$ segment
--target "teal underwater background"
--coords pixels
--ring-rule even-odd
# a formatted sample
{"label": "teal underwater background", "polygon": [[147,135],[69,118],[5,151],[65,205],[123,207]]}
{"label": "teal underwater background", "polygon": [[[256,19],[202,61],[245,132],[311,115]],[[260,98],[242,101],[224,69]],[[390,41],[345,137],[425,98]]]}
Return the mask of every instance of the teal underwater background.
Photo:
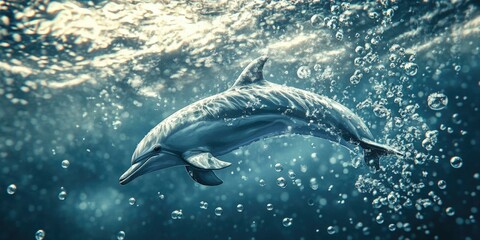
{"label": "teal underwater background", "polygon": [[[480,113],[480,4],[475,1],[403,1],[397,0],[361,1],[127,1],[44,1],[0,1],[0,239],[479,239],[480,173]],[[197,100],[226,90],[250,61],[262,55],[271,57],[264,70],[266,80],[315,92],[340,102],[364,119],[378,141],[406,151],[405,158],[386,158],[381,160],[382,170],[374,173],[348,151],[325,140],[302,136],[283,136],[262,140],[223,156],[232,166],[216,173],[225,183],[216,187],[205,187],[193,182],[183,168],[170,168],[145,175],[122,187],[117,179],[130,165],[130,159],[136,145],[151,128],[177,110]]]}

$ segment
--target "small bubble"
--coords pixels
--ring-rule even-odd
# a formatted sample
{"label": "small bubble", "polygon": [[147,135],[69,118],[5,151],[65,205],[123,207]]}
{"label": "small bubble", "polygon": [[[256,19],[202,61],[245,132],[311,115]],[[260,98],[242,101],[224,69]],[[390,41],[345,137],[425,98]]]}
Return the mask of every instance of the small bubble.
{"label": "small bubble", "polygon": [[360,55],[365,55],[366,52],[364,47],[360,46],[358,46],[355,48],[355,52]]}
{"label": "small bubble", "polygon": [[382,213],[379,213],[376,218],[377,219],[375,219],[378,224],[382,224],[384,222],[384,218]]}
{"label": "small bubble", "polygon": [[171,217],[174,220],[179,220],[183,218],[183,214],[182,210],[174,210],[173,212],[172,210]]}
{"label": "small bubble", "polygon": [[317,14],[313,15],[310,19],[310,22],[313,27],[319,27],[317,28],[325,26],[325,22],[324,19],[321,15]]}
{"label": "small bubble", "polygon": [[222,207],[219,207],[215,208],[214,212],[216,216],[221,216],[223,212],[223,211]]}
{"label": "small bubble", "polygon": [[439,180],[437,184],[440,189],[445,189],[447,185],[446,186],[446,181],[442,180]]}
{"label": "small bubble", "polygon": [[237,206],[237,210],[239,213],[243,212],[244,208],[245,207],[241,204],[238,204]]}
{"label": "small bubble", "polygon": [[411,76],[415,76],[417,73],[418,69],[418,65],[414,63],[409,62],[405,64],[404,69],[407,75]]}
{"label": "small bubble", "polygon": [[293,219],[291,218],[284,218],[282,221],[283,226],[286,227],[290,227],[292,225]]}
{"label": "small bubble", "polygon": [[311,72],[310,68],[309,68],[306,66],[302,66],[298,68],[297,72],[297,76],[301,79],[305,79],[310,77],[311,76]]}
{"label": "small bubble", "polygon": [[461,168],[463,164],[463,162],[462,158],[458,157],[459,156],[455,156],[450,159],[450,163],[453,168]]}
{"label": "small bubble", "polygon": [[260,179],[259,181],[259,185],[263,187],[264,185],[265,187],[266,183],[264,179]]}
{"label": "small bubble", "polygon": [[343,38],[343,31],[338,31],[335,36],[337,40],[342,40]]}
{"label": "small bubble", "polygon": [[272,211],[273,209],[273,204],[269,203],[267,205],[267,209],[268,211]]}
{"label": "small bubble", "polygon": [[161,192],[156,193],[158,194],[159,199],[164,200],[165,199],[165,195],[160,193]]}
{"label": "small bubble", "polygon": [[394,14],[394,10],[390,8],[385,11],[385,16],[388,18],[392,18]]}
{"label": "small bubble", "polygon": [[67,168],[68,168],[70,164],[69,160],[63,160],[61,163],[62,168],[66,169]]}
{"label": "small bubble", "polygon": [[454,68],[456,72],[459,72],[461,70],[461,66],[459,65],[455,65],[455,67]]}
{"label": "small bubble", "polygon": [[449,216],[453,216],[455,214],[455,210],[451,207],[447,207],[446,210],[445,209],[447,215]]}
{"label": "small bubble", "polygon": [[201,201],[200,204],[200,208],[203,209],[207,209],[208,207],[208,203],[205,201]]}
{"label": "small bubble", "polygon": [[310,186],[312,190],[316,190],[320,187],[319,186],[318,182],[316,178],[311,178],[310,181]]}
{"label": "small bubble", "polygon": [[62,190],[58,195],[58,199],[62,201],[66,199],[67,195],[67,192],[64,190]]}
{"label": "small bubble", "polygon": [[283,171],[283,167],[281,163],[276,163],[275,166],[275,170],[276,172],[280,172]]}
{"label": "small bubble", "polygon": [[45,238],[46,234],[44,230],[42,229],[38,230],[35,234],[35,239],[38,240],[43,240]]}
{"label": "small bubble", "polygon": [[444,109],[445,109],[448,104],[448,98],[445,94],[437,92],[429,95],[427,99],[427,103],[430,109],[438,111]]}
{"label": "small bubble", "polygon": [[277,184],[279,187],[284,188],[286,187],[286,181],[283,177],[279,177],[278,179],[277,177]]}
{"label": "small bubble", "polygon": [[388,202],[393,205],[394,204],[397,202],[397,198],[395,193],[394,192],[390,192],[387,197]]}
{"label": "small bubble", "polygon": [[393,224],[389,224],[388,229],[389,227],[389,230],[393,232],[394,231],[396,230],[396,225],[392,223]]}
{"label": "small bubble", "polygon": [[288,170],[288,175],[290,179],[295,179],[296,177],[296,175],[293,170],[289,169],[291,170]]}
{"label": "small bubble", "polygon": [[15,194],[17,188],[15,184],[10,184],[7,188],[7,192],[10,196],[11,195]]}
{"label": "small bubble", "polygon": [[458,113],[454,113],[452,116],[452,122],[456,124],[461,124],[462,120],[459,114]]}
{"label": "small bubble", "polygon": [[119,231],[117,234],[117,240],[124,240],[125,239],[125,235],[126,235],[124,231]]}
{"label": "small bubble", "polygon": [[331,226],[328,226],[327,229],[327,233],[331,235],[335,234],[336,232],[336,231],[335,227]]}
{"label": "small bubble", "polygon": [[129,198],[129,203],[132,207],[136,202],[136,199],[134,197],[130,197],[132,198]]}

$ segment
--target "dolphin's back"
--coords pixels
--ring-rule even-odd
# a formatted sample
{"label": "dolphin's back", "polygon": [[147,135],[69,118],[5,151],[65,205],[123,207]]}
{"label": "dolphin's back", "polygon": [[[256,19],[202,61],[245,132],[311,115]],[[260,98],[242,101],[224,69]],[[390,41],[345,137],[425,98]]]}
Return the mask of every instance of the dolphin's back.
{"label": "dolphin's back", "polygon": [[332,100],[322,96],[292,87],[288,87],[266,82],[266,83],[233,88],[220,94],[207,98],[196,103],[193,107],[196,111],[196,116],[200,116],[205,120],[210,120],[222,118],[226,120],[250,117],[269,114],[276,115],[281,115],[305,122],[311,126],[312,130],[316,129],[313,125],[315,125],[319,128],[326,129],[337,135],[340,134],[342,138],[356,140],[364,138],[373,140],[372,134],[361,119],[346,107]]}

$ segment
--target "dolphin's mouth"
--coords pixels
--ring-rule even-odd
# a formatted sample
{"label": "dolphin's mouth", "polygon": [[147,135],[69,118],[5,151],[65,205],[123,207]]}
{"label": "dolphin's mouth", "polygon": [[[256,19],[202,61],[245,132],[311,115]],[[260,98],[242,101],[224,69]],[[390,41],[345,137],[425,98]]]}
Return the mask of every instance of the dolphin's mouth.
{"label": "dolphin's mouth", "polygon": [[122,185],[124,185],[128,183],[137,177],[138,175],[137,173],[142,170],[145,165],[149,162],[150,158],[149,158],[139,162],[132,164],[129,169],[121,175],[119,179],[119,183]]}

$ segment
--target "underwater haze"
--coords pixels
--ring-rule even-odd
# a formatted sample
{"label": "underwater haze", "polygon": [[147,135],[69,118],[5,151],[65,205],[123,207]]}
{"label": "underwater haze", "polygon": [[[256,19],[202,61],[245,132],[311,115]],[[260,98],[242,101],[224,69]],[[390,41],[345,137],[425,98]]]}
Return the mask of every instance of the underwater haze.
{"label": "underwater haze", "polygon": [[[42,0],[30,1],[0,0],[0,239],[288,239],[480,239],[480,8],[479,1],[447,0],[417,0],[324,1],[316,0],[251,1],[173,0],[56,1]],[[215,172],[225,182],[218,186],[203,186],[193,181],[183,167],[174,167],[153,172],[137,178],[127,185],[119,185],[119,177],[131,164],[131,157],[139,141],[157,124],[178,110],[198,100],[227,90],[250,61],[262,55],[270,57],[263,72],[268,81],[298,88],[331,98],[347,107],[364,120],[378,142],[403,151],[404,157],[382,157],[379,171],[371,170],[359,156],[332,142],[310,136],[286,135],[261,140],[222,156],[232,166]]]}

